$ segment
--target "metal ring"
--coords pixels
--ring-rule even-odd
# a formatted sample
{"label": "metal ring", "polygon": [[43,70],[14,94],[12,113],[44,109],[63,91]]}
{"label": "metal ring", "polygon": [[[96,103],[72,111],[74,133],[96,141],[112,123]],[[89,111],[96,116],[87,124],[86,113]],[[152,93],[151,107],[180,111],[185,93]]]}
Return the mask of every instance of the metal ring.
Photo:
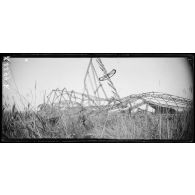
{"label": "metal ring", "polygon": [[99,78],[100,81],[108,80],[107,79],[112,77],[116,72],[116,70],[114,68],[111,72]]}

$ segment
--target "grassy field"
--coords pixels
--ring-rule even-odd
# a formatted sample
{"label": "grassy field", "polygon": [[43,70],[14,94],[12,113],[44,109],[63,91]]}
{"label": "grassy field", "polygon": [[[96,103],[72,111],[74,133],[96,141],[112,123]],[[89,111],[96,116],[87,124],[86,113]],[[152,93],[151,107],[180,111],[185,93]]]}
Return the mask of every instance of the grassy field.
{"label": "grassy field", "polygon": [[132,114],[118,112],[113,114],[103,110],[93,110],[83,109],[82,107],[75,109],[70,108],[63,111],[56,108],[36,112],[29,108],[22,112],[18,112],[14,104],[11,110],[7,110],[4,106],[2,112],[3,113],[2,124],[2,139],[19,138],[54,138],[73,139],[71,138],[86,139],[94,138],[103,139],[135,139],[154,140],[158,139],[175,140],[190,140],[193,136],[193,114],[192,110],[181,113],[173,114],[155,114],[144,112],[145,111]]}

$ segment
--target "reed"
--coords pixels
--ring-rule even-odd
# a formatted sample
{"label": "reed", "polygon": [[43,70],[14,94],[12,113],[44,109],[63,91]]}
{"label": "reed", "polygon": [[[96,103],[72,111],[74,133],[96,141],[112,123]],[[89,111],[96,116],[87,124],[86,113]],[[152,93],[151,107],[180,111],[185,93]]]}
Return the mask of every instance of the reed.
{"label": "reed", "polygon": [[[11,139],[20,138],[20,139],[27,138],[34,138],[38,139],[45,138],[63,138],[68,139],[75,138],[82,139],[86,138],[88,139],[92,138],[103,139],[143,139],[156,140],[154,139],[188,140],[193,137],[193,110],[184,111],[179,113],[171,114],[153,114],[146,112],[139,112],[131,114],[124,112],[116,112],[112,113],[98,106],[94,110],[89,107],[85,107],[81,104],[79,104],[75,107],[67,106],[75,103],[70,101],[66,106],[66,110],[62,110],[55,104],[54,100],[50,102],[50,105],[46,104],[46,99],[44,93],[43,101],[43,105],[40,110],[36,110],[32,104],[28,102],[28,103],[23,111],[19,111],[15,102],[10,110],[8,105],[5,100],[1,111],[3,115],[2,120],[3,127],[2,132],[2,138],[5,139],[13,138]],[[36,85],[35,83],[35,97],[36,95]],[[36,105],[36,96],[34,102]]]}

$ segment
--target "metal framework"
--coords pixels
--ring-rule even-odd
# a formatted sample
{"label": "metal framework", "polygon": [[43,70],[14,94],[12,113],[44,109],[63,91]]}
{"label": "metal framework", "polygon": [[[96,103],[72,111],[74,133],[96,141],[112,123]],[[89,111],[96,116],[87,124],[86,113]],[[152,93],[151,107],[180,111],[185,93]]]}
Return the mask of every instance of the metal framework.
{"label": "metal framework", "polygon": [[[130,95],[124,98],[120,98],[119,94],[112,81],[111,78],[116,72],[114,68],[109,74],[100,58],[97,58],[96,61],[99,66],[99,71],[100,69],[104,76],[98,75],[98,73],[91,57],[84,79],[84,88],[83,93],[73,91],[69,91],[65,88],[61,90],[57,89],[52,90],[47,97],[47,104],[63,109],[80,106],[88,108],[108,110],[112,110],[116,109],[120,110],[125,109],[134,110],[144,105],[149,106],[156,110],[166,110],[167,112],[172,111],[181,111],[186,109],[190,109],[192,106],[192,101],[188,99],[168,94],[164,93],[156,92],[152,92],[137,94]],[[109,88],[112,95],[110,97],[107,93]],[[106,84],[108,88],[106,91],[105,86]]]}
{"label": "metal framework", "polygon": [[[152,107],[156,110],[159,110],[163,108],[169,110],[182,111],[186,109],[190,109],[192,106],[192,101],[188,99],[177,96],[172,95],[164,93],[156,92],[148,92],[146,93],[131,95],[120,100],[126,104],[128,103],[130,104],[132,109],[134,109],[144,104],[146,104]],[[140,101],[139,102],[139,103],[136,102]]]}

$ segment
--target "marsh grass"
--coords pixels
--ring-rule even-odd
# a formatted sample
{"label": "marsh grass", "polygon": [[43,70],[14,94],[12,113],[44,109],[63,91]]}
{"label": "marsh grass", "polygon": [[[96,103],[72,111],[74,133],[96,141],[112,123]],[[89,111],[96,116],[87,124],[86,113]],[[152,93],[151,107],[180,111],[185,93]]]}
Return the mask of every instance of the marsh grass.
{"label": "marsh grass", "polygon": [[[43,100],[44,104],[43,109],[38,110],[33,108],[32,104],[28,103],[24,110],[25,111],[18,111],[16,104],[13,104],[11,110],[5,100],[2,109],[2,139],[19,139],[28,138],[37,139],[48,138],[79,139],[91,138],[102,139],[136,139],[153,140],[157,139],[174,140],[191,140],[194,132],[193,119],[193,110],[186,111],[174,114],[153,114],[145,112],[139,112],[135,113],[130,116],[129,113],[121,112],[115,112],[111,113],[101,109],[91,110],[80,106],[72,108],[70,107],[65,110],[61,110],[57,107],[51,106],[45,104],[45,94]],[[35,86],[35,96],[36,94],[36,84]]]}
{"label": "marsh grass", "polygon": [[193,134],[193,115],[192,111],[171,115],[141,113],[137,113],[130,116],[125,113],[109,113],[104,111],[100,112],[96,112],[89,114],[85,111],[72,112],[71,109],[64,111],[53,109],[48,113],[32,111],[29,108],[22,112],[17,111],[16,107],[14,104],[11,110],[6,110],[3,106],[2,113],[3,111],[2,126],[2,139],[27,138],[62,138],[69,139],[73,138],[80,139],[86,138],[88,139],[92,138],[103,139],[146,139],[152,140],[159,139],[188,140],[192,138]]}

